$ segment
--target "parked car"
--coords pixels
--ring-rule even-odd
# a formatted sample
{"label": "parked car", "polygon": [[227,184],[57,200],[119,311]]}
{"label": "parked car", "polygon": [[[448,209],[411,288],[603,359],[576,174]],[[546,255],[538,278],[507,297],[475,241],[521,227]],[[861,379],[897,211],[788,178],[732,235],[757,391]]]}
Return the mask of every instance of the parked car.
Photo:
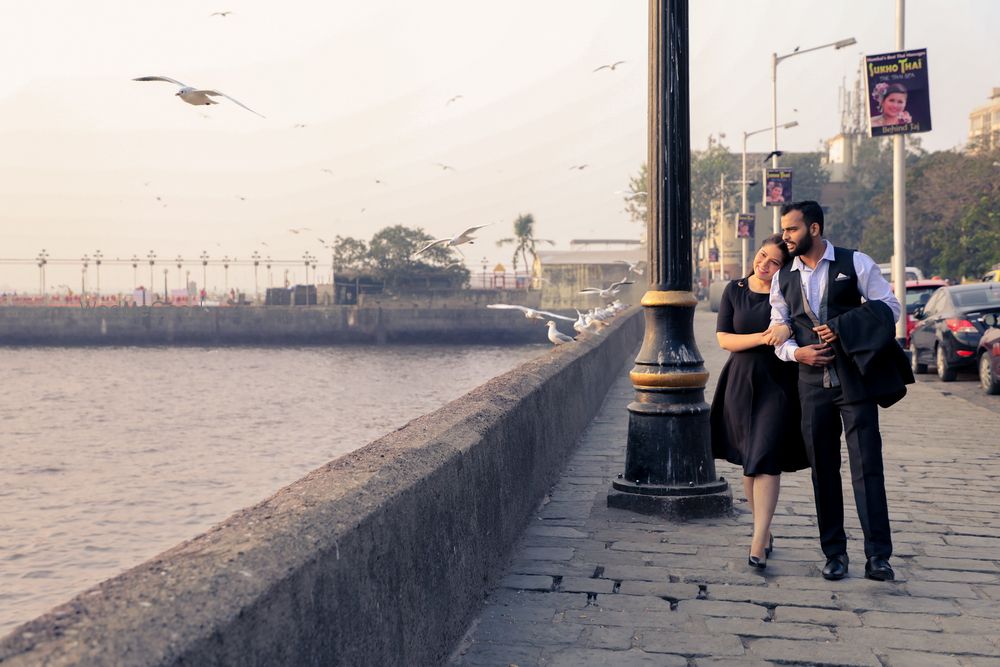
{"label": "parked car", "polygon": [[[919,268],[911,266],[905,267],[906,280],[909,281],[925,280],[925,276]],[[891,264],[887,263],[880,263],[878,266],[882,275],[887,282],[893,282],[893,277],[891,273]]]}
{"label": "parked car", "polygon": [[978,347],[978,363],[980,382],[986,394],[1000,394],[1000,314],[988,314],[984,317],[984,321],[989,327],[982,337]]}
{"label": "parked car", "polygon": [[988,315],[1000,313],[1000,283],[976,283],[941,287],[934,292],[925,306],[917,308],[914,313],[917,323],[911,334],[910,343],[912,369],[915,374],[926,373],[929,365],[934,365],[941,381],[953,381],[961,369],[975,367],[980,339],[988,327],[984,318]]}
{"label": "parked car", "polygon": [[946,281],[939,279],[929,279],[927,280],[907,280],[906,285],[906,314],[907,320],[906,337],[904,347],[909,347],[910,341],[910,335],[918,321],[912,315],[918,308],[926,305],[934,292],[939,288],[948,285]]}
{"label": "parked car", "polygon": [[1000,282],[1000,268],[996,268],[989,271],[984,274],[981,279],[982,282]]}

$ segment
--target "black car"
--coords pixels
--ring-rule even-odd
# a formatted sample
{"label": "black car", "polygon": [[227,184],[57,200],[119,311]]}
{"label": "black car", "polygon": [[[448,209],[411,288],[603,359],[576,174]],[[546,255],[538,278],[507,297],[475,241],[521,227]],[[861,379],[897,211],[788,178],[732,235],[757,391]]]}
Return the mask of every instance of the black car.
{"label": "black car", "polygon": [[910,343],[912,369],[915,374],[926,373],[929,365],[935,366],[939,377],[942,381],[954,381],[958,371],[964,368],[975,368],[978,361],[977,347],[987,327],[984,317],[990,314],[1000,313],[1000,283],[976,283],[942,287],[935,291],[925,306],[914,313],[917,323],[911,334]]}
{"label": "black car", "polygon": [[982,337],[978,347],[980,383],[986,394],[1000,394],[1000,314],[987,314],[984,318],[985,323],[990,327]]}

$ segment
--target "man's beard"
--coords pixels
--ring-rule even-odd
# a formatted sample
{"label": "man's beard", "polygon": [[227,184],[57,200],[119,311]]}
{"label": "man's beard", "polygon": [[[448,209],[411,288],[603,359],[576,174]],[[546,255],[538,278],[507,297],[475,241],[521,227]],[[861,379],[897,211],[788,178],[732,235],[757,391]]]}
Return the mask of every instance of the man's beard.
{"label": "man's beard", "polygon": [[810,251],[813,246],[814,242],[813,238],[807,234],[800,242],[796,244],[794,250],[790,251],[790,255],[794,257],[806,254]]}

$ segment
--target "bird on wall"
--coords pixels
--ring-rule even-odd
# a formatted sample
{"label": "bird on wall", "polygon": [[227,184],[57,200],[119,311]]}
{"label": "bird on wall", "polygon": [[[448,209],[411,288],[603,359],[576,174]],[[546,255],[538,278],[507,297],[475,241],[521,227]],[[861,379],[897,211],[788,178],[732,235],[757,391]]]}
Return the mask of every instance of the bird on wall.
{"label": "bird on wall", "polygon": [[549,320],[546,324],[548,328],[548,339],[555,345],[560,345],[564,343],[571,342],[575,339],[559,331],[555,321]]}
{"label": "bird on wall", "polygon": [[264,116],[230,96],[220,91],[211,89],[196,89],[172,78],[159,76],[146,76],[133,79],[135,81],[160,81],[172,83],[181,87],[175,94],[180,97],[183,101],[193,105],[208,105],[219,104],[212,97],[223,97],[233,102],[247,110],[263,118]]}

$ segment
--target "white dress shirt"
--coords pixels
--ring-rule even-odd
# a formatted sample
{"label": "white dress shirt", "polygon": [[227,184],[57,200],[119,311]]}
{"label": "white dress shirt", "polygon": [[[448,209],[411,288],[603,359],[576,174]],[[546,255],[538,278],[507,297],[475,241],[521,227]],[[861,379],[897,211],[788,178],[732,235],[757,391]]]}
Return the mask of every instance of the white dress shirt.
{"label": "white dress shirt", "polygon": [[[822,323],[827,322],[827,316],[823,301],[829,277],[829,267],[835,258],[834,246],[824,239],[825,249],[823,256],[817,263],[815,269],[811,269],[798,257],[793,258],[790,270],[799,273],[803,291],[813,312]],[[880,269],[871,257],[856,250],[853,254],[853,261],[860,295],[866,300],[881,300],[891,308],[895,322],[899,319],[901,308],[889,284],[882,275]],[[791,320],[787,303],[781,292],[778,277],[772,279],[769,299],[771,307],[771,320],[773,324],[790,324]],[[775,349],[776,355],[784,361],[796,361],[794,354],[799,346],[793,336]]]}

